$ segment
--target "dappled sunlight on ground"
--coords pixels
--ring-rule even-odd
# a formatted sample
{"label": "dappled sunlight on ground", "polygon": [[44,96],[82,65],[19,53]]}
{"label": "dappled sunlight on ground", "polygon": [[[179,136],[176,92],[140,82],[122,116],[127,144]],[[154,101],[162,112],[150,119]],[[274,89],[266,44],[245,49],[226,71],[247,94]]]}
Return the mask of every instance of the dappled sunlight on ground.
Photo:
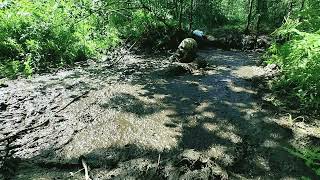
{"label": "dappled sunlight on ground", "polygon": [[[42,150],[34,150],[31,158],[68,164],[77,162],[80,156],[85,156],[93,169],[93,177],[106,178],[116,177],[121,178],[128,176],[144,178],[153,173],[148,170],[157,167],[155,172],[164,177],[174,177],[177,170],[181,171],[180,167],[183,160],[179,161],[179,157],[187,150],[194,150],[195,157],[199,153],[201,158],[196,159],[193,164],[186,165],[194,173],[209,164],[213,167],[220,167],[232,177],[240,177],[252,179],[276,179],[285,178],[289,174],[296,179],[304,175],[314,176],[302,162],[288,153],[282,147],[291,147],[295,144],[294,135],[292,131],[276,123],[272,113],[260,107],[259,102],[255,97],[257,93],[252,82],[247,80],[259,74],[261,69],[252,65],[256,60],[254,55],[240,52],[214,50],[208,49],[199,52],[199,56],[207,60],[209,64],[207,68],[200,71],[182,76],[168,77],[163,73],[170,63],[166,57],[150,57],[130,56],[123,59],[124,64],[110,68],[102,62],[94,63],[87,68],[66,72],[57,73],[56,77],[44,76],[35,77],[31,82],[39,82],[24,93],[32,94],[36,91],[41,91],[47,96],[49,91],[60,92],[58,96],[48,103],[52,108],[45,107],[44,114],[58,110],[63,120],[50,119],[54,130],[60,122],[67,122],[64,132],[70,129],[72,135],[63,146],[52,145],[52,150],[44,156],[44,150],[50,150],[50,146],[44,146]],[[71,99],[88,90],[85,96],[70,104]],[[10,88],[16,83],[22,83],[22,87],[27,87],[29,82],[16,80],[11,83]],[[57,141],[64,139],[62,135],[54,135]],[[26,138],[35,138],[36,134],[29,134]],[[25,150],[20,149],[17,153],[24,154]],[[37,139],[30,144],[39,144]],[[48,135],[40,138],[44,141]],[[7,97],[13,93],[6,92]]]}

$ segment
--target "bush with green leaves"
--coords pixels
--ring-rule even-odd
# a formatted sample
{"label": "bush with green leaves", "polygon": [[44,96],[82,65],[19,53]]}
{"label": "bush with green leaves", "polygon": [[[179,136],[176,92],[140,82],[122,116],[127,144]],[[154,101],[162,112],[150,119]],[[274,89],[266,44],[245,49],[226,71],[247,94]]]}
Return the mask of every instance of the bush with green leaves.
{"label": "bush with green leaves", "polygon": [[103,48],[107,48],[116,44],[120,40],[117,36],[117,31],[113,28],[104,28],[108,30],[104,34],[98,33],[97,28],[100,20],[97,15],[91,12],[95,6],[94,1],[80,1],[76,3],[72,1],[64,0],[60,1],[50,0],[40,0],[36,1],[26,0],[19,0],[15,1],[6,1],[0,5],[0,76],[14,76],[20,72],[30,76],[34,71],[38,72],[71,64],[75,62],[84,60],[97,55],[98,51]]}
{"label": "bush with green leaves", "polygon": [[278,64],[282,70],[282,76],[278,79],[274,81],[273,86],[274,90],[279,91],[286,91],[285,95],[289,95],[291,100],[296,98],[300,103],[299,107],[310,108],[314,110],[320,109],[320,34],[319,27],[313,26],[312,30],[308,32],[302,30],[306,27],[305,23],[298,20],[287,19],[283,26],[276,30],[273,34],[278,41],[273,44],[269,49],[267,54],[268,62]]}
{"label": "bush with green leaves", "polygon": [[[295,156],[304,160],[305,164],[309,167],[319,176],[320,176],[320,148],[314,147],[315,148],[297,149],[285,149]],[[308,177],[304,177],[301,179],[305,179],[305,180],[309,179]]]}

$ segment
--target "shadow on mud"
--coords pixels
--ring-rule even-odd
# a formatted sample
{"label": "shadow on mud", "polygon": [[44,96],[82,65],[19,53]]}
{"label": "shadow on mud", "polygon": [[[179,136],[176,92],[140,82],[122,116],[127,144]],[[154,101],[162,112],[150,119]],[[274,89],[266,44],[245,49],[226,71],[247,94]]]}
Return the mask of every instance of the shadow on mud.
{"label": "shadow on mud", "polygon": [[157,72],[151,71],[143,76],[136,76],[132,83],[142,85],[146,93],[140,95],[151,98],[155,95],[166,95],[162,102],[167,107],[173,108],[175,113],[169,117],[173,120],[166,126],[174,128],[182,124],[182,130],[178,146],[175,148],[184,150],[191,149],[202,153],[201,156],[212,159],[227,170],[230,176],[250,178],[279,178],[290,177],[299,178],[303,176],[312,177],[316,177],[314,173],[300,160],[288,153],[283,147],[292,147],[289,141],[293,139],[293,134],[291,130],[278,125],[269,119],[272,112],[261,109],[256,98],[256,94],[252,83],[243,79],[233,72],[240,67],[252,64],[247,55],[237,52],[215,52],[214,57],[210,59],[209,66],[223,68],[216,68],[216,73],[201,75],[189,75],[178,77],[165,77]]}
{"label": "shadow on mud", "polygon": [[113,109],[117,109],[117,110],[131,113],[135,114],[141,117],[142,116],[153,114],[161,109],[162,108],[154,104],[149,103],[147,104],[141,100],[134,96],[130,94],[123,93],[111,98],[110,101],[101,104],[99,105],[103,108],[109,109],[109,108]]}
{"label": "shadow on mud", "polygon": [[[283,147],[291,147],[290,142],[294,135],[291,130],[280,126],[269,119],[270,113],[260,108],[255,97],[255,93],[251,82],[244,80],[235,75],[233,70],[248,64],[249,59],[243,53],[229,52],[214,52],[209,62],[209,67],[206,74],[171,77],[161,75],[161,71],[154,70],[159,68],[161,61],[145,65],[132,65],[129,70],[119,69],[120,74],[119,78],[130,79],[131,84],[142,86],[144,91],[140,96],[147,98],[152,98],[157,95],[162,95],[161,105],[146,103],[136,97],[129,94],[121,94],[112,98],[100,106],[107,109],[112,108],[142,116],[150,115],[167,108],[175,112],[169,116],[172,121],[164,126],[171,128],[182,127],[177,146],[171,149],[157,150],[139,146],[135,144],[129,144],[124,146],[96,149],[89,153],[82,155],[92,169],[91,173],[97,179],[119,179],[131,177],[137,179],[167,179],[188,178],[213,179],[236,178],[265,179],[298,178],[305,176],[316,178],[315,174],[308,169],[301,160],[289,154]],[[63,162],[51,163],[37,161],[35,168],[39,168],[38,173],[49,172],[54,172],[57,168],[62,170],[60,176],[68,174],[64,167],[70,167],[74,171],[80,169],[81,165],[77,159],[70,159]],[[102,79],[107,78],[108,73],[103,73],[103,69],[90,71],[90,77]],[[16,167],[23,166],[24,162],[32,163],[44,155],[21,161]],[[31,179],[38,176],[36,174],[26,174],[24,179]],[[130,71],[135,68],[135,72]],[[20,169],[19,174],[23,174]]]}

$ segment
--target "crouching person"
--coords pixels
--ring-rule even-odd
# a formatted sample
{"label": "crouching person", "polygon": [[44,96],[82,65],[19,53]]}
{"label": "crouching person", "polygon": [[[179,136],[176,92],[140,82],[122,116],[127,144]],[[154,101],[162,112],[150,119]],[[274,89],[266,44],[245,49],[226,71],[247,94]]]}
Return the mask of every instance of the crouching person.
{"label": "crouching person", "polygon": [[189,63],[194,61],[195,60],[198,47],[198,45],[196,41],[192,38],[187,38],[183,40],[178,47],[177,51],[176,52],[171,58],[171,60],[176,61],[183,63]]}
{"label": "crouching person", "polygon": [[173,61],[173,63],[171,64],[166,72],[168,76],[175,76],[179,75],[190,74],[194,72],[199,71],[199,69],[205,68],[208,65],[206,61],[200,57],[197,57],[196,52],[197,54],[198,46],[197,41],[192,38],[185,38],[180,44],[175,54],[170,57],[171,61]]}

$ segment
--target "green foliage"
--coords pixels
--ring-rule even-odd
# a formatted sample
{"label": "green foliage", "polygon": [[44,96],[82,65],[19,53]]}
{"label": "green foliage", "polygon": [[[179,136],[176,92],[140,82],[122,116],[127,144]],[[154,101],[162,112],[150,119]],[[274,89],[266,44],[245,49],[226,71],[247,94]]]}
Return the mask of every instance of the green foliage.
{"label": "green foliage", "polygon": [[286,19],[285,23],[280,27],[274,31],[271,35],[272,35],[276,38],[281,39],[292,39],[292,35],[293,36],[300,33],[299,32],[297,29],[297,28],[301,23],[297,20],[290,19]]}
{"label": "green foliage", "polygon": [[277,63],[282,69],[282,75],[278,80],[274,81],[274,90],[286,90],[289,96],[294,99],[298,99],[301,107],[316,109],[319,109],[320,105],[320,74],[319,76],[320,68],[320,32],[314,33],[315,29],[310,30],[310,32],[306,32],[302,31],[306,21],[302,22],[298,20],[287,19],[283,26],[276,30],[273,35],[278,41],[278,43],[275,42],[268,50],[268,63]]}
{"label": "green foliage", "polygon": [[[297,149],[293,150],[291,149],[287,149],[289,152],[295,156],[304,160],[306,165],[312,169],[319,177],[320,175],[320,148],[309,148],[307,149]],[[307,179],[306,177],[305,179]]]}
{"label": "green foliage", "polygon": [[146,32],[151,30],[152,29],[154,30],[158,28],[164,27],[164,25],[160,22],[149,12],[144,11],[140,9],[133,12],[132,13],[132,21],[126,24],[125,28],[118,28],[122,33],[124,36],[133,38],[134,39],[138,39],[142,37]]}
{"label": "green foliage", "polygon": [[10,59],[12,60],[8,61],[6,61],[1,63],[0,66],[0,78],[1,76],[6,77],[15,78],[18,72],[21,71],[21,63],[19,61],[15,60]]}
{"label": "green foliage", "polygon": [[63,0],[58,2],[54,0],[42,0],[38,1],[22,0],[18,0],[13,2],[7,1],[6,6],[0,8],[0,68],[6,70],[0,72],[0,76],[13,76],[19,72],[29,76],[35,71],[37,72],[66,65],[71,64],[77,61],[81,61],[96,55],[100,49],[116,45],[119,40],[117,37],[117,31],[112,28],[108,29],[107,35],[98,34],[96,29],[99,19],[95,14],[91,14],[90,8],[95,6],[89,1],[81,1],[81,3],[75,3],[72,1]]}
{"label": "green foliage", "polygon": [[320,8],[320,0],[307,0],[305,8],[298,14],[298,16],[302,21],[302,23],[300,27],[299,28],[304,31],[309,32],[319,32],[320,26],[320,18],[319,14]]}

